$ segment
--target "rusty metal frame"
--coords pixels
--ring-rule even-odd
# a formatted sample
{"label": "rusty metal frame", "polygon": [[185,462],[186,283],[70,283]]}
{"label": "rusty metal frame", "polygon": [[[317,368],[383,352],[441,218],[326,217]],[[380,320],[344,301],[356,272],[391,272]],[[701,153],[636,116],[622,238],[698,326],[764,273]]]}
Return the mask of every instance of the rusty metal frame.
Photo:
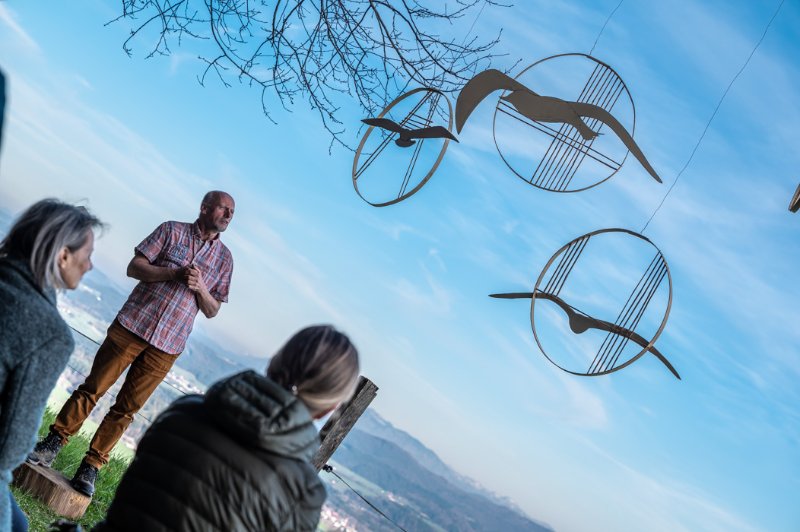
{"label": "rusty metal frame", "polygon": [[[354,158],[352,170],[352,179],[354,188],[359,196],[366,202],[375,207],[382,207],[392,205],[410,197],[422,188],[432,176],[440,164],[449,145],[450,139],[445,138],[443,145],[437,158],[433,165],[424,178],[410,191],[390,201],[378,203],[373,203],[361,194],[357,184],[358,162],[369,135],[373,132],[374,126],[369,126],[358,146]],[[452,132],[453,122],[453,111],[451,102],[445,93],[437,89],[426,87],[419,87],[401,95],[395,99],[379,114],[377,118],[382,118],[396,105],[405,99],[420,92],[425,91],[437,94],[444,98],[448,108],[448,124],[447,129]]]}
{"label": "rusty metal frame", "polygon": [[531,327],[537,344],[543,355],[553,364],[568,373],[581,376],[597,376],[609,374],[619,370],[631,364],[645,354],[653,346],[664,330],[671,310],[673,291],[671,274],[669,266],[660,249],[647,237],[639,233],[630,230],[619,228],[607,228],[593,231],[578,237],[569,242],[556,251],[543,268],[536,282],[533,293],[536,294],[548,270],[558,257],[573,243],[583,238],[591,237],[601,234],[614,232],[628,234],[649,243],[657,252],[665,264],[669,290],[667,306],[664,317],[658,329],[646,347],[642,348],[639,353],[620,365],[609,370],[592,373],[585,373],[573,371],[563,367],[550,358],[544,348],[537,333],[535,323],[535,308],[537,297],[532,297],[530,312]]}
{"label": "rusty metal frame", "polygon": [[789,205],[789,211],[795,213],[800,209],[800,185],[798,185],[797,189],[796,189],[792,198]]}
{"label": "rusty metal frame", "polygon": [[[530,185],[543,190],[562,193],[571,193],[584,191],[599,185],[603,183],[615,175],[623,166],[630,152],[626,150],[625,155],[620,163],[618,168],[605,178],[591,185],[582,188],[567,190],[555,190],[551,188],[539,186],[533,183],[517,172],[505,157],[500,149],[497,139],[496,130],[497,115],[500,110],[502,100],[498,99],[493,119],[492,136],[499,155],[508,168],[518,177]],[[636,119],[636,112],[634,102],[631,94],[627,86],[619,75],[612,67],[590,55],[582,53],[565,53],[547,57],[536,62],[523,69],[514,79],[519,80],[525,73],[538,65],[547,61],[563,57],[584,57],[610,70],[617,78],[621,84],[630,101],[633,115],[633,121],[630,133],[632,137],[635,133]],[[505,96],[508,91],[504,91],[501,96]]]}

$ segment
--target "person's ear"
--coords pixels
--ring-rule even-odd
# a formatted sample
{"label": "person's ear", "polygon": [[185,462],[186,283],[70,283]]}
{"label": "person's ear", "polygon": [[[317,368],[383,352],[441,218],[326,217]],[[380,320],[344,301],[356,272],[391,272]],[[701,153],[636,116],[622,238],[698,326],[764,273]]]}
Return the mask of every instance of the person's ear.
{"label": "person's ear", "polygon": [[58,254],[57,261],[59,268],[65,268],[67,264],[68,257],[70,252],[65,245]]}

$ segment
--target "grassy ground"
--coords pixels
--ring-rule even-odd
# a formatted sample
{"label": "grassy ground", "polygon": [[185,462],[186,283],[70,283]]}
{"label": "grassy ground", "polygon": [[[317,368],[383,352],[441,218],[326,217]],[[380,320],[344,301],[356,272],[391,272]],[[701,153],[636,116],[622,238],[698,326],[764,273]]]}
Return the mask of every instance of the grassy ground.
{"label": "grassy ground", "polygon": [[[128,466],[129,458],[122,458],[114,452],[108,465],[101,470],[96,485],[96,491],[92,501],[85,515],[78,522],[87,530],[104,518],[122,475]],[[46,532],[50,523],[60,518],[37,500],[15,488],[11,489],[19,505],[29,518],[31,532]],[[73,475],[88,448],[90,438],[80,433],[70,439],[68,445],[63,448],[53,464],[53,468],[62,472],[70,479]],[[40,431],[40,437],[46,434],[55,417],[55,413],[48,408],[45,413]]]}

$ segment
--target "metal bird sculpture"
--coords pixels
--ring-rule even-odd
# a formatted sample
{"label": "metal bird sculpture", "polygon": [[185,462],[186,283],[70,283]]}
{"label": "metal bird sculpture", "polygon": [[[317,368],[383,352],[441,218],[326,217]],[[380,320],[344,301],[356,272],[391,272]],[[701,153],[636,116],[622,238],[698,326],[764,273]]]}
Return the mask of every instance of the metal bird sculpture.
{"label": "metal bird sculpture", "polygon": [[434,126],[415,129],[408,129],[387,118],[370,118],[361,120],[365,124],[399,134],[399,137],[395,140],[395,144],[400,147],[410,147],[417,141],[412,139],[439,138],[446,138],[458,142],[458,139],[446,128],[442,126]]}
{"label": "metal bird sculpture", "polygon": [[789,210],[794,213],[798,212],[800,209],[800,186],[799,184],[793,196],[789,206]]}
{"label": "metal bird sculpture", "polygon": [[564,123],[575,127],[585,140],[592,140],[599,134],[588,126],[583,118],[594,118],[609,127],[653,178],[661,184],[662,181],[624,126],[606,110],[594,104],[562,100],[555,97],[539,95],[511,77],[495,69],[490,69],[475,75],[462,89],[456,101],[456,128],[459,133],[470,115],[483,99],[493,92],[499,90],[511,91],[507,95],[500,97],[511,105],[522,115],[531,120],[539,122]]}
{"label": "metal bird sculpture", "polygon": [[[636,332],[621,326],[589,316],[576,310],[557,295],[537,290],[535,294],[535,298],[549,300],[555,303],[567,314],[570,328],[575,334],[581,334],[590,329],[597,329],[626,337],[658,358],[676,378],[681,379],[680,375],[666,358],[652,345],[648,346],[649,342]],[[514,293],[490,294],[490,297],[504,299],[530,299],[534,297],[534,293],[528,292]]]}

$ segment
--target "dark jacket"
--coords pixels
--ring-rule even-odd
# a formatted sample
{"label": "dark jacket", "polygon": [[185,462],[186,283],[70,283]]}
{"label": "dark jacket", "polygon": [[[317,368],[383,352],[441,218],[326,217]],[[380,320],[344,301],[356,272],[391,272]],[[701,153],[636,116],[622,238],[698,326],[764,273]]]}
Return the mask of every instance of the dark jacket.
{"label": "dark jacket", "polygon": [[273,381],[252,371],[246,371],[216,383],[204,396],[192,395],[177,400],[159,416],[140,441],[135,458],[122,479],[104,522],[96,527],[94,531],[226,531],[316,530],[326,491],[309,461],[319,445],[318,435],[308,411],[302,402]]}
{"label": "dark jacket", "polygon": [[7,486],[11,479],[11,471],[22,462],[33,446],[47,399],[73,350],[74,341],[70,331],[57,310],[55,293],[52,289],[40,290],[35,283],[32,272],[25,261],[0,257],[0,530],[10,530]]}

